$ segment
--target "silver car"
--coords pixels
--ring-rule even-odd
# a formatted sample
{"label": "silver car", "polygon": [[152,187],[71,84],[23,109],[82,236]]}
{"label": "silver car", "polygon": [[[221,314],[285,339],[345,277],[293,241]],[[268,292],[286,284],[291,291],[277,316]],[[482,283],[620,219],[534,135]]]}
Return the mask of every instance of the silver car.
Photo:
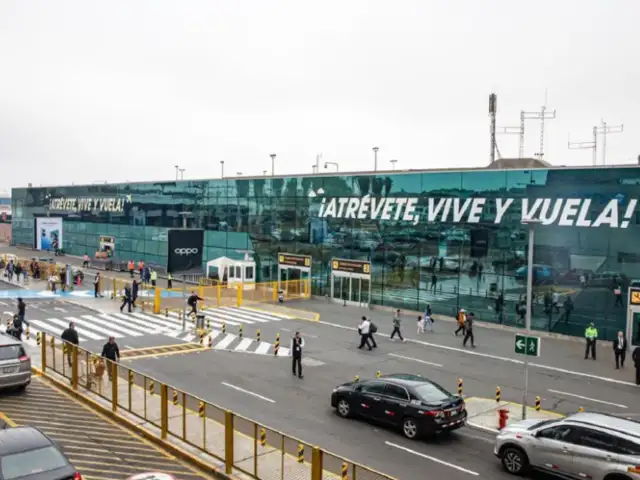
{"label": "silver car", "polygon": [[509,425],[497,434],[494,452],[508,472],[515,475],[522,475],[533,469],[544,471],[562,478],[598,480],[640,480],[640,422],[607,414],[583,412],[562,419],[544,420],[526,420]]}
{"label": "silver car", "polygon": [[5,333],[0,333],[0,389],[9,388],[25,388],[31,381],[31,362],[30,358],[25,351],[21,342],[15,338]]}

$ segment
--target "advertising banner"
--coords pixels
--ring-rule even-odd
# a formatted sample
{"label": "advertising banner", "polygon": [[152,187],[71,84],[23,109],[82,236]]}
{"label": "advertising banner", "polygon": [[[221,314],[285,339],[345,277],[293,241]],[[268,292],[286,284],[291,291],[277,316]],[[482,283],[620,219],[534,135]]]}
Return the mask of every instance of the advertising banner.
{"label": "advertising banner", "polygon": [[54,251],[63,248],[63,219],[60,217],[41,217],[36,219],[35,245],[36,249],[41,250]]}
{"label": "advertising banner", "polygon": [[200,229],[170,229],[168,233],[168,259],[167,272],[174,274],[198,274],[203,272],[202,266],[204,242],[204,230]]}

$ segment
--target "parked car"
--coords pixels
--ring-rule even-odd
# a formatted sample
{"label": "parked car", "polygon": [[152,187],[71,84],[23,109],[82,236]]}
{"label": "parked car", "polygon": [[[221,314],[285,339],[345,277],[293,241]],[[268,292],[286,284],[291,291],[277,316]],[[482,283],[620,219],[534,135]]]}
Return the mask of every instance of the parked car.
{"label": "parked car", "polygon": [[[533,283],[537,285],[546,285],[553,284],[557,281],[558,273],[556,269],[548,265],[533,264]],[[522,266],[515,271],[515,278],[520,281],[526,281],[528,272],[528,266]]]}
{"label": "parked car", "polygon": [[6,333],[0,333],[0,388],[15,388],[24,389],[31,381],[31,361],[20,341]]}
{"label": "parked car", "polygon": [[494,450],[495,455],[501,460],[506,471],[515,475],[522,475],[533,469],[543,471],[566,478],[597,480],[640,480],[640,422],[601,413],[584,413],[575,414],[565,418],[541,421],[537,419],[524,420],[507,426],[497,435]]}
{"label": "parked car", "polygon": [[613,288],[614,284],[621,286],[623,291],[626,291],[630,283],[629,277],[624,274],[619,272],[610,271],[606,271],[597,274],[592,277],[589,281],[587,286],[590,287],[609,288]]}
{"label": "parked car", "polygon": [[42,480],[83,480],[81,475],[57,446],[55,442],[40,430],[30,425],[0,430],[0,478],[15,480],[27,479]]}
{"label": "parked car", "polygon": [[421,376],[405,374],[393,374],[370,380],[363,380],[345,383],[335,388],[332,393],[331,405],[342,418],[356,417],[372,421],[394,428],[401,429],[405,437],[413,440],[428,435],[454,430],[464,426],[467,415],[465,404],[462,398],[449,392],[439,385]]}

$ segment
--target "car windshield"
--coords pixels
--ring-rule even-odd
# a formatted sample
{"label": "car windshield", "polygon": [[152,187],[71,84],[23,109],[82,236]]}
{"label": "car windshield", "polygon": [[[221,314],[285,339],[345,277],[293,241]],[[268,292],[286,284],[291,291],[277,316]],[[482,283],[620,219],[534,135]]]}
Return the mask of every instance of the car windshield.
{"label": "car windshield", "polygon": [[549,419],[551,420],[546,420],[539,422],[536,423],[527,428],[527,430],[534,430],[549,424],[553,423],[557,421],[557,419]]}
{"label": "car windshield", "polygon": [[12,480],[40,473],[52,471],[67,466],[68,462],[64,456],[53,446],[33,450],[9,455],[2,457],[0,461],[2,476],[3,480]]}
{"label": "car windshield", "polygon": [[447,400],[451,400],[451,394],[438,385],[431,383],[422,383],[417,386],[414,389],[416,393],[424,402],[429,403],[440,403]]}

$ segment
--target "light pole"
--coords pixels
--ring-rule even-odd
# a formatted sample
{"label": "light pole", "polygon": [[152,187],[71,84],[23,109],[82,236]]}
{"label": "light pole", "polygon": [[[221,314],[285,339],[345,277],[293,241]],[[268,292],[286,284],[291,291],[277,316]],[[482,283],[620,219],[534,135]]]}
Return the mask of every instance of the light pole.
{"label": "light pole", "polygon": [[522,223],[528,226],[528,234],[527,276],[526,299],[525,336],[525,357],[524,361],[525,375],[525,382],[522,403],[522,418],[526,420],[527,404],[529,359],[528,348],[529,335],[531,330],[532,302],[532,293],[534,276],[533,269],[534,230],[535,225],[542,222],[537,219],[525,219]]}
{"label": "light pole", "polygon": [[396,166],[395,166],[398,160],[396,159],[392,159],[393,160],[390,160],[391,165],[392,163],[392,170],[394,171],[396,170]]}
{"label": "light pole", "polygon": [[339,170],[339,164],[336,162],[325,162],[324,167],[326,170],[328,167],[328,165],[332,165],[335,166],[337,173]]}
{"label": "light pole", "polygon": [[378,171],[377,170],[378,155],[379,147],[373,147],[372,149],[374,153],[374,171]]}
{"label": "light pole", "polygon": [[243,172],[236,172],[237,177],[238,176],[242,176]]}
{"label": "light pole", "polygon": [[179,169],[180,173],[180,179],[183,180],[184,178],[184,173],[185,169],[183,168],[181,168]]}
{"label": "light pole", "polygon": [[274,176],[275,176],[275,161],[276,155],[275,153],[271,153],[270,156],[272,164],[272,170],[271,175]]}
{"label": "light pole", "polygon": [[176,171],[176,180],[180,179],[179,178],[179,165],[175,165],[175,167],[174,167]]}
{"label": "light pole", "polygon": [[267,172],[267,170],[263,170],[263,176],[266,176]]}
{"label": "light pole", "polygon": [[220,161],[221,169],[221,178],[224,179],[224,160],[222,160]]}
{"label": "light pole", "polygon": [[[186,275],[183,275],[182,290],[182,297],[183,301],[182,304],[182,330],[186,332],[186,303],[187,299],[186,290]],[[178,213],[183,217],[183,222],[182,229],[188,229],[187,219],[192,213],[187,211],[183,211]]]}

